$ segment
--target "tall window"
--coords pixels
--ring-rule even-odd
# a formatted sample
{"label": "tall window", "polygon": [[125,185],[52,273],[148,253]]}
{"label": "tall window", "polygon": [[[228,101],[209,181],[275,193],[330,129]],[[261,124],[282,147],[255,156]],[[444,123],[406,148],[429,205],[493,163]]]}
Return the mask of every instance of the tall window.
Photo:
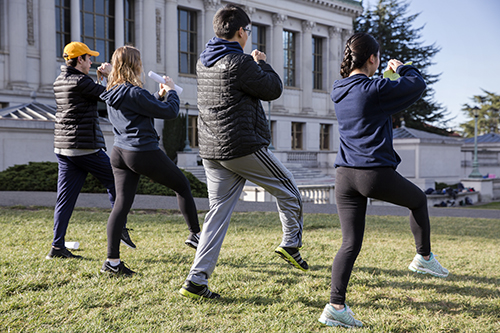
{"label": "tall window", "polygon": [[124,0],[124,15],[125,13],[124,22],[124,34],[125,32],[124,41],[125,45],[134,45],[135,43],[135,32],[134,9],[134,1],[132,0]]}
{"label": "tall window", "polygon": [[292,150],[302,150],[303,148],[303,123],[293,122],[292,123]]}
{"label": "tall window", "polygon": [[178,39],[179,47],[178,46],[179,53],[179,73],[196,74],[196,64],[198,56],[197,47],[197,16],[195,11],[191,11],[184,9],[178,9]]}
{"label": "tall window", "polygon": [[199,146],[198,142],[198,138],[197,119],[199,117],[189,115],[188,126],[188,135],[190,143],[190,147],[195,148]]}
{"label": "tall window", "polygon": [[55,3],[56,29],[56,53],[57,57],[62,57],[63,51],[65,45],[71,42],[70,29],[71,31],[70,16],[70,4],[71,0],[56,0]]}
{"label": "tall window", "polygon": [[320,124],[320,150],[330,150],[330,131],[331,125],[327,124]]}
{"label": "tall window", "polygon": [[252,50],[256,49],[262,52],[266,53],[266,29],[264,26],[252,24]]}
{"label": "tall window", "polygon": [[323,72],[323,44],[322,46],[323,39],[318,37],[313,37],[312,41],[313,45],[312,50],[313,48],[313,89],[322,90]]}
{"label": "tall window", "polygon": [[115,11],[115,0],[80,0],[81,16],[81,36],[82,42],[89,46],[89,48],[97,51],[101,54],[95,59],[96,64],[112,60],[111,56],[115,49]]}
{"label": "tall window", "polygon": [[284,86],[295,86],[295,72],[296,68],[295,57],[296,48],[295,37],[295,33],[288,31],[284,30],[283,33],[284,62]]}

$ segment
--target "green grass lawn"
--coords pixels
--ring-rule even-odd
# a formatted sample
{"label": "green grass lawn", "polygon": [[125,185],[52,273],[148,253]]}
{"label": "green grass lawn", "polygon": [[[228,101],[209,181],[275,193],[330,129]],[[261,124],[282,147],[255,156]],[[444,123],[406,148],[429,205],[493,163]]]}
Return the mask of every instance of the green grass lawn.
{"label": "green grass lawn", "polygon": [[[139,249],[132,250],[122,246],[122,259],[139,274],[129,278],[111,277],[98,273],[106,254],[106,222],[110,210],[76,210],[67,233],[67,241],[80,241],[80,249],[73,252],[83,256],[83,260],[45,260],[52,238],[53,212],[50,208],[0,208],[0,224],[2,239],[0,250],[0,332],[344,332],[346,329],[323,327],[317,320],[329,299],[331,262],[341,242],[338,215],[309,214],[305,216],[303,257],[309,262],[311,269],[307,274],[291,267],[273,253],[282,236],[278,213],[234,213],[216,269],[209,283],[210,289],[223,295],[220,300],[194,301],[183,297],[177,292],[186,277],[194,257],[194,251],[183,244],[188,232],[182,217],[175,212],[161,211],[134,211],[129,217],[128,227],[133,228],[131,235]],[[413,240],[406,217],[368,216],[364,246],[355,266],[347,296],[347,303],[365,325],[359,332],[500,332],[500,220],[436,217],[431,219],[433,250],[442,264],[450,270],[450,277],[442,279],[416,274],[407,269],[415,253]]]}
{"label": "green grass lawn", "polygon": [[481,204],[469,206],[466,207],[468,208],[487,209],[491,209],[500,210],[500,201],[495,201],[485,204]]}

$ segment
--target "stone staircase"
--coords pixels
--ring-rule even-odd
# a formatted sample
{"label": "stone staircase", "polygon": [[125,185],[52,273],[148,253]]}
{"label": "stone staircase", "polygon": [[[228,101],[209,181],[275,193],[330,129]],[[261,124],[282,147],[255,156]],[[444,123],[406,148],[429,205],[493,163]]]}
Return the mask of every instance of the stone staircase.
{"label": "stone staircase", "polygon": [[[335,180],[333,176],[322,173],[319,169],[305,167],[298,163],[284,163],[285,167],[292,173],[296,181],[297,185],[316,185],[333,184]],[[203,166],[198,166],[196,167],[187,167],[182,169],[191,173],[201,181],[206,183],[206,177],[205,172]]]}

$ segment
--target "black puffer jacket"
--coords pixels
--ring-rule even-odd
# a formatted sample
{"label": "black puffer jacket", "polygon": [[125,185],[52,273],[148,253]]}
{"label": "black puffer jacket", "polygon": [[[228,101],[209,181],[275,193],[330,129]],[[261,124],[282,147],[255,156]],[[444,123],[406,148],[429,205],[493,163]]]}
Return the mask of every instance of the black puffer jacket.
{"label": "black puffer jacket", "polygon": [[200,156],[205,159],[226,160],[248,155],[270,144],[270,134],[267,119],[260,100],[268,101],[276,99],[282,94],[282,83],[278,74],[264,61],[255,62],[251,55],[240,53],[229,53],[216,62],[213,66],[206,67],[199,60],[197,64],[198,88],[198,100],[199,116],[198,120]]}
{"label": "black puffer jacket", "polygon": [[56,79],[53,86],[57,108],[56,115],[54,135],[54,147],[64,149],[92,149],[105,148],[105,143],[103,134],[100,128],[98,119],[97,102],[100,101],[99,96],[105,89],[105,87],[97,84],[87,75],[70,66],[62,65],[60,74]]}

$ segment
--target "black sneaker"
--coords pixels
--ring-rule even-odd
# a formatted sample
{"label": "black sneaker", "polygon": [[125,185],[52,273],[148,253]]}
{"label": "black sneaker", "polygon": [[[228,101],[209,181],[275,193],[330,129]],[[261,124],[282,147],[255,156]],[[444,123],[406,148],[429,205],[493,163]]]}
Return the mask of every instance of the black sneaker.
{"label": "black sneaker", "polygon": [[129,235],[129,230],[134,230],[132,229],[124,228],[122,229],[121,242],[130,248],[135,249],[136,249],[136,246],[132,241]]}
{"label": "black sneaker", "polygon": [[67,248],[56,249],[52,247],[50,251],[46,257],[46,259],[61,258],[67,258],[78,259],[82,258],[81,256],[72,254]]}
{"label": "black sneaker", "polygon": [[186,297],[196,299],[205,298],[212,299],[216,299],[220,298],[220,295],[209,290],[208,286],[204,285],[200,285],[192,282],[187,280],[179,291],[180,294]]}
{"label": "black sneaker", "polygon": [[199,235],[194,233],[191,233],[188,237],[186,241],[185,240],[185,244],[192,248],[197,249],[199,241]]}
{"label": "black sneaker", "polygon": [[307,262],[302,259],[299,251],[297,248],[283,247],[278,246],[275,250],[275,252],[291,265],[303,271],[308,271],[309,269]]}
{"label": "black sneaker", "polygon": [[116,275],[125,275],[130,276],[136,273],[126,266],[124,262],[122,260],[118,266],[112,266],[109,261],[105,260],[105,261],[100,271],[102,273],[108,273]]}

